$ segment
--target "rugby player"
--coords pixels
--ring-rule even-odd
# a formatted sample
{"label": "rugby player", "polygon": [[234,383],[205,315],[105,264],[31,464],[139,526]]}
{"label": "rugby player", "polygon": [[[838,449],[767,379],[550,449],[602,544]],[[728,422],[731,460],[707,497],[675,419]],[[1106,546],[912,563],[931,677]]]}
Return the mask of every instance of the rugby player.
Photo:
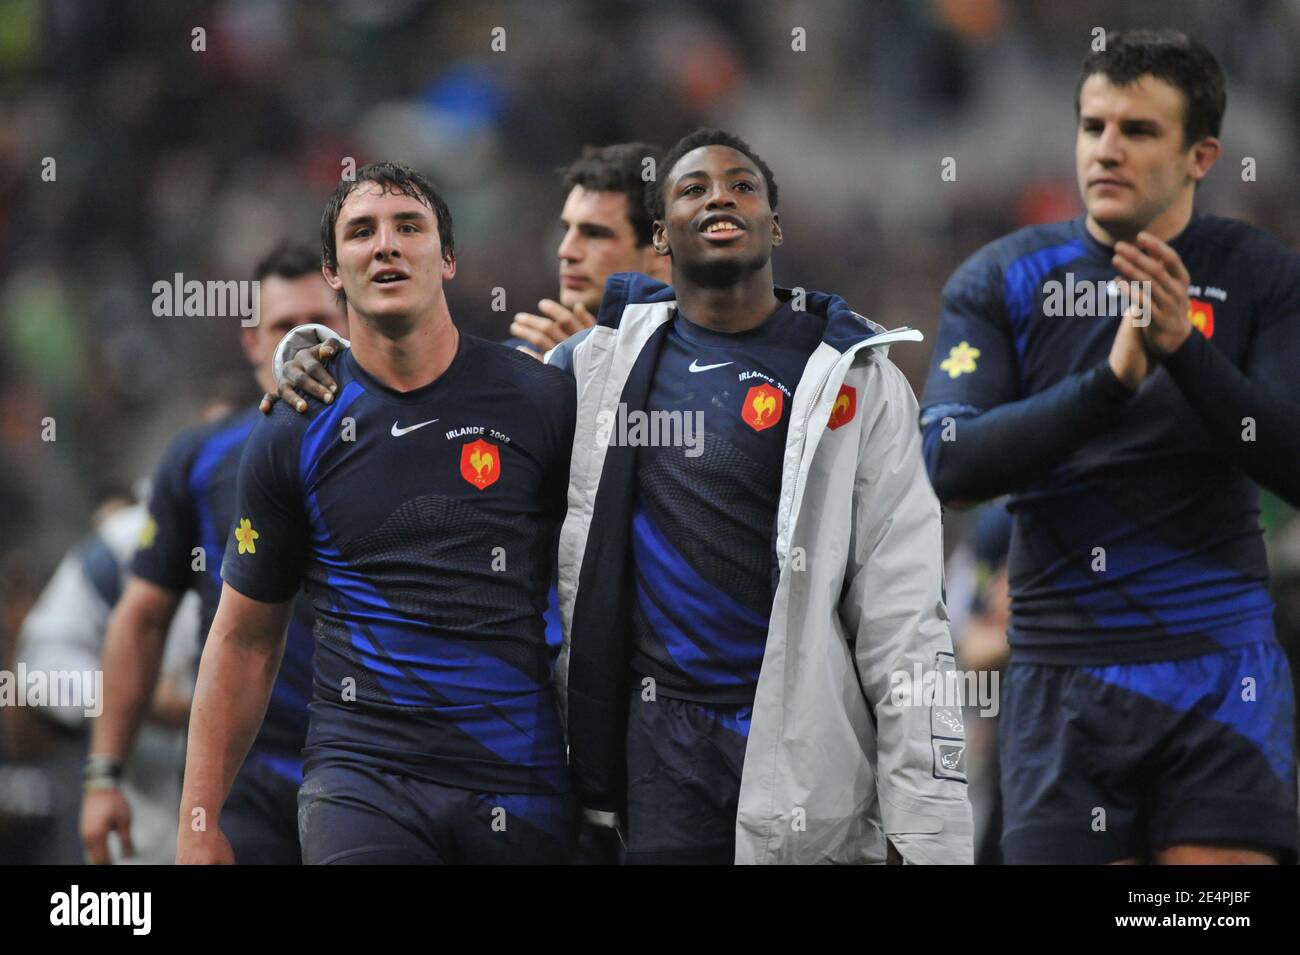
{"label": "rugby player", "polygon": [[[117,833],[126,855],[131,855],[131,808],[118,786],[124,761],[132,751],[140,721],[147,713],[163,656],[164,640],[183,595],[193,589],[200,597],[202,634],[206,636],[216,611],[221,587],[219,569],[228,530],[234,525],[235,483],[240,451],[259,414],[255,404],[219,419],[184,431],[169,447],[154,475],[146,520],[131,565],[131,573],[112,616],[103,644],[104,712],[93,724],[81,813],[81,836],[91,862],[109,863],[108,833]],[[285,656],[263,727],[252,747],[252,755],[226,801],[224,815],[235,858],[241,864],[292,864],[300,861],[296,821],[296,793],[302,777],[301,754],[306,732],[312,648],[310,608],[301,600],[294,609]],[[271,381],[270,358],[280,338],[292,327],[307,320],[345,331],[344,318],[319,272],[319,261],[310,246],[284,242],[258,264],[255,275],[260,284],[259,323],[241,330],[241,346],[263,391]]]}
{"label": "rugby player", "polygon": [[[670,276],[670,260],[657,252],[651,241],[652,222],[645,200],[646,189],[654,180],[645,176],[647,158],[656,166],[663,157],[659,147],[644,143],[623,143],[603,147],[585,146],[580,157],[561,171],[567,195],[559,218],[564,231],[557,251],[560,285],[557,300],[541,299],[537,314],[517,313],[512,323],[509,345],[537,358],[572,335],[592,325],[609,275],[634,270],[666,283]],[[329,379],[312,351],[301,351],[299,361],[282,365],[286,381],[281,390],[294,406],[301,400],[294,388],[323,399],[329,393],[323,382]],[[545,617],[548,644],[558,653],[561,642],[558,596],[554,584],[549,591]],[[293,355],[292,349],[321,342],[323,336],[306,329],[299,330],[283,350],[285,355]],[[579,849],[580,862],[592,858],[588,843],[601,837],[588,827],[584,827]],[[321,362],[338,351],[338,347],[329,344],[321,352]],[[262,406],[267,412],[280,395],[268,394]]]}
{"label": "rugby player", "polygon": [[[1076,91],[1076,166],[1086,214],[1074,220],[1024,229],[980,249],[949,280],[921,418],[928,472],[942,502],[972,502],[1009,492],[1015,520],[1009,559],[1011,657],[999,726],[1006,860],[1013,863],[1058,862],[1264,863],[1294,854],[1296,831],[1293,695],[1286,660],[1274,637],[1257,483],[1300,505],[1300,259],[1275,239],[1245,223],[1196,212],[1195,190],[1218,159],[1226,90],[1220,66],[1205,46],[1174,31],[1110,34],[1105,51],[1086,57]],[[1124,312],[1122,296],[1100,317],[1090,305],[1068,318],[1048,305],[1061,288],[1106,288],[1115,280],[1142,290]]]}
{"label": "rugby player", "polygon": [[[568,517],[561,536],[560,599],[570,645],[568,695],[571,766],[588,818],[625,819],[628,863],[885,861],[886,841],[908,862],[970,862],[972,850],[959,711],[898,700],[890,676],[950,664],[953,653],[942,607],[940,511],[924,475],[912,391],[882,346],[921,337],[911,330],[885,334],[831,294],[773,287],[772,252],[782,241],[773,173],[745,142],[721,130],[700,130],[677,143],[662,161],[662,177],[648,196],[656,250],[671,261],[672,288],[635,274],[615,274],[607,284],[596,327],[558,347],[548,360],[575,373],[580,399]],[[698,422],[701,443],[639,439],[620,423],[638,415],[661,421]]]}
{"label": "rugby player", "polygon": [[[353,347],[329,363],[338,389],[300,414],[282,404],[254,428],[241,460],[236,525],[227,542],[221,602],[201,665],[192,716],[177,855],[180,862],[228,862],[231,852],[216,812],[257,730],[277,668],[292,596],[303,580],[315,606],[317,643],[313,701],[299,816],[304,863],[564,862],[570,855],[576,823],[542,614],[553,567],[555,528],[563,514],[574,417],[573,384],[565,375],[511,349],[460,334],[451,320],[443,288],[456,272],[450,209],[426,178],[397,163],[377,163],[339,185],[322,218],[323,275],[348,305]],[[201,831],[189,824],[196,809],[209,820]]]}
{"label": "rugby player", "polygon": [[[616,272],[637,271],[664,282],[669,281],[669,260],[651,245],[651,222],[645,201],[646,186],[654,181],[645,179],[646,159],[654,160],[655,168],[662,157],[660,148],[646,143],[624,143],[601,147],[585,146],[580,157],[561,171],[568,192],[559,218],[564,231],[558,250],[560,286],[557,300],[541,299],[537,313],[516,313],[506,344],[540,359],[547,350],[593,324],[607,278]],[[326,345],[318,362],[314,351],[302,351],[298,362],[276,362],[286,378],[280,390],[300,411],[298,390],[322,399],[329,393],[324,383],[329,380],[320,363],[338,351],[340,346]],[[558,598],[552,586],[546,614],[548,643],[558,652],[561,641]],[[284,356],[293,356],[297,350],[326,340],[320,330],[300,329],[282,349]],[[263,400],[263,410],[268,412],[281,395],[268,393]]]}

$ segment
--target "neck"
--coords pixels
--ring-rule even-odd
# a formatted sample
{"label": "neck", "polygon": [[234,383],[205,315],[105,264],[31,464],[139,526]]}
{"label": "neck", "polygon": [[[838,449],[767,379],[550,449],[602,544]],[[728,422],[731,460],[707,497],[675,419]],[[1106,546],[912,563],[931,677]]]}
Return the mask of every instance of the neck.
{"label": "neck", "polygon": [[1194,188],[1188,188],[1157,216],[1147,223],[1114,223],[1104,226],[1089,215],[1086,220],[1086,227],[1091,235],[1104,245],[1113,246],[1117,241],[1134,242],[1138,233],[1145,231],[1166,242],[1174,238],[1184,230],[1192,217],[1194,206]]}
{"label": "neck", "polygon": [[774,293],[770,262],[762,269],[749,275],[734,285],[723,288],[706,288],[691,284],[675,265],[673,269],[673,285],[681,311],[695,324],[720,332],[737,332],[750,330],[763,324],[781,305]]}
{"label": "neck", "polygon": [[451,319],[445,298],[440,293],[438,303],[432,311],[419,318],[409,316],[381,317],[363,315],[349,307],[353,357],[368,374],[382,384],[399,392],[412,391],[432,383],[447,370],[454,358],[459,344],[459,333]]}

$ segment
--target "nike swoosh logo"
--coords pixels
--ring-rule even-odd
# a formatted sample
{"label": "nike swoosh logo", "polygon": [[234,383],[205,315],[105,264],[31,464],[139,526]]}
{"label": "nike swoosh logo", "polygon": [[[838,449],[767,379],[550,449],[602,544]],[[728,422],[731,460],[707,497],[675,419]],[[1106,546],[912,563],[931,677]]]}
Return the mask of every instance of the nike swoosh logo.
{"label": "nike swoosh logo", "polygon": [[395,437],[399,437],[405,434],[433,423],[441,419],[431,419],[431,420],[419,423],[400,429],[396,421],[392,424],[391,435]]}
{"label": "nike swoosh logo", "polygon": [[687,370],[693,373],[703,372],[727,366],[734,362],[728,362],[705,365],[698,365],[698,359],[694,359],[691,363]]}

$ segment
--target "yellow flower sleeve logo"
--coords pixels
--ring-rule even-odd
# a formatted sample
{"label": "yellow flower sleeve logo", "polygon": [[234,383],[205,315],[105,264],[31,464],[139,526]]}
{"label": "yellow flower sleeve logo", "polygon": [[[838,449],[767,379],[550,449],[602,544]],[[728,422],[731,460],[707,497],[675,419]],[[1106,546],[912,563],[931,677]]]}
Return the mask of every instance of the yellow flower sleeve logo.
{"label": "yellow flower sleeve logo", "polygon": [[980,350],[971,346],[968,342],[964,341],[951,349],[947,358],[940,365],[941,370],[946,371],[953,380],[964,373],[970,373],[976,371],[976,360],[981,354]]}
{"label": "yellow flower sleeve logo", "polygon": [[137,549],[146,550],[152,547],[154,543],[158,529],[158,525],[152,515],[148,515],[140,530],[137,542]]}
{"label": "yellow flower sleeve logo", "polygon": [[255,542],[261,535],[252,528],[250,518],[241,518],[239,526],[234,531],[238,544],[238,551],[239,555],[256,553],[256,547]]}

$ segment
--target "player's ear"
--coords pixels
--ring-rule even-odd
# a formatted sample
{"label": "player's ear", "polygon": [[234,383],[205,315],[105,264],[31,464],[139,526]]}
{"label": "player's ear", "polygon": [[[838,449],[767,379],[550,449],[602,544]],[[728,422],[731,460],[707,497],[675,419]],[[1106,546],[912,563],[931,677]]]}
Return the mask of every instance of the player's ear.
{"label": "player's ear", "polygon": [[1196,182],[1202,181],[1206,176],[1221,154],[1222,150],[1220,141],[1212,136],[1207,136],[1195,144],[1190,151],[1190,162],[1189,175]]}
{"label": "player's ear", "polygon": [[442,279],[445,281],[454,278],[456,271],[456,261],[454,256],[443,257],[442,268]]}
{"label": "player's ear", "polygon": [[338,274],[337,269],[327,264],[322,264],[322,274],[326,282],[333,291],[338,292],[342,290],[343,283]]}
{"label": "player's ear", "polygon": [[653,223],[652,230],[652,244],[656,253],[660,255],[671,255],[671,251],[668,244],[664,222],[657,220]]}
{"label": "player's ear", "polygon": [[779,215],[773,212],[772,219],[772,244],[775,248],[783,243],[783,234],[779,222]]}

